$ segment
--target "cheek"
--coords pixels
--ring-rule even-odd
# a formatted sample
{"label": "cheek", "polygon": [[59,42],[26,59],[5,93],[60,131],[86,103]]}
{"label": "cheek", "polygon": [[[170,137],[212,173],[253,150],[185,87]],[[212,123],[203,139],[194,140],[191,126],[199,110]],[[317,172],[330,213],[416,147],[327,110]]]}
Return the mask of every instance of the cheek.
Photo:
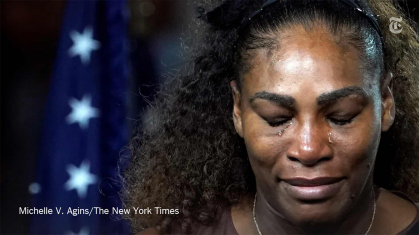
{"label": "cheek", "polygon": [[370,163],[372,167],[377,152],[381,131],[379,121],[378,123],[372,110],[363,120],[359,121],[359,124],[348,130],[335,132],[336,137],[334,146],[335,154],[344,165],[346,165],[348,172],[355,172],[360,170],[364,170],[368,171],[367,164]]}
{"label": "cheek", "polygon": [[276,163],[278,157],[284,152],[286,148],[284,138],[278,135],[278,133],[281,127],[271,127],[263,120],[259,117],[250,115],[243,120],[244,128],[244,139],[249,159],[252,165],[257,165],[264,168],[268,168],[272,166]]}

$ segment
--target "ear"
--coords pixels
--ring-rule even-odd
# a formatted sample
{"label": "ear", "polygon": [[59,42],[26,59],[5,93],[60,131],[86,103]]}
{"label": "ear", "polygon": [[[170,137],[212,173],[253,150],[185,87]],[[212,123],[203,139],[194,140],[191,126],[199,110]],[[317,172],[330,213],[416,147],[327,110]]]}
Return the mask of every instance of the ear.
{"label": "ear", "polygon": [[395,104],[393,95],[390,87],[390,83],[393,77],[392,73],[388,72],[383,82],[381,87],[382,105],[382,132],[388,131],[394,122],[396,110],[395,112]]}
{"label": "ear", "polygon": [[234,102],[233,111],[233,120],[236,131],[243,139],[243,131],[242,120],[241,101],[241,95],[236,82],[237,81],[233,80],[230,83],[230,85],[232,92]]}

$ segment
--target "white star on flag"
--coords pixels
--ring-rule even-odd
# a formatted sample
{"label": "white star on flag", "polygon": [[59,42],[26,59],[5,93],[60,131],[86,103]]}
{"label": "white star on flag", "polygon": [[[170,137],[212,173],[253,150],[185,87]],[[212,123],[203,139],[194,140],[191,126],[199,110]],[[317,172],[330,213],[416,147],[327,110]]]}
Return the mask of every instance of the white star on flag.
{"label": "white star on flag", "polygon": [[30,194],[36,194],[40,192],[41,190],[41,186],[37,183],[33,182],[35,183],[31,183],[29,187],[29,190]]}
{"label": "white star on flag", "polygon": [[69,105],[71,106],[72,110],[70,114],[66,117],[66,120],[68,124],[78,123],[81,129],[84,129],[88,127],[89,123],[89,119],[92,118],[99,117],[99,111],[98,109],[91,106],[91,96],[88,94],[83,96],[82,100],[78,100],[72,97],[69,101]]}
{"label": "white star on flag", "polygon": [[89,173],[90,163],[86,160],[84,160],[81,164],[79,168],[71,164],[67,165],[67,171],[70,175],[70,179],[64,185],[67,191],[71,190],[76,189],[79,197],[82,198],[86,197],[88,185],[96,183],[97,179],[97,177],[93,174]]}
{"label": "white star on flag", "polygon": [[83,32],[83,34],[81,34],[75,30],[71,31],[70,36],[73,42],[73,46],[69,49],[69,53],[70,57],[75,57],[73,56],[79,55],[82,63],[87,65],[90,61],[91,51],[99,49],[100,45],[100,42],[93,39],[93,31],[91,27],[86,27]]}
{"label": "white star on flag", "polygon": [[67,235],[89,235],[89,229],[86,227],[82,227],[78,234],[72,232],[72,231],[67,232]]}

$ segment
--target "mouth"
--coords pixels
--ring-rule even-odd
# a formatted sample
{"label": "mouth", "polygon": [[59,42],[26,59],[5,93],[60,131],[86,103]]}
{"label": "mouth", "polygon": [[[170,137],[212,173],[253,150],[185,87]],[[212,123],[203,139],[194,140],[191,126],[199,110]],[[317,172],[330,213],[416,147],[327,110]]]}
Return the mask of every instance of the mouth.
{"label": "mouth", "polygon": [[329,199],[338,193],[343,184],[343,177],[318,177],[320,178],[309,179],[303,178],[299,178],[281,179],[280,184],[290,196],[298,200],[303,201],[316,201]]}

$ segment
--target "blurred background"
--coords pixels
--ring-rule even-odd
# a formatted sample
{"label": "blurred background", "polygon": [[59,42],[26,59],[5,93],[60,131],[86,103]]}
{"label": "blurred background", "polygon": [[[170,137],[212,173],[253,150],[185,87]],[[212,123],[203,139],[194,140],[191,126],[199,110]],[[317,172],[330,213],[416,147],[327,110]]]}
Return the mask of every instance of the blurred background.
{"label": "blurred background", "polygon": [[[165,78],[182,66],[187,55],[182,50],[183,39],[188,30],[189,23],[195,16],[195,3],[191,0],[160,0],[104,1],[26,0],[1,0],[1,153],[1,234],[35,234],[56,233],[79,234],[110,233],[129,234],[129,227],[118,216],[94,215],[67,215],[68,207],[85,209],[94,206],[105,208],[121,206],[116,193],[120,186],[117,181],[116,166],[123,163],[117,158],[124,153],[123,149],[146,105]],[[19,214],[19,207],[41,208],[47,206],[55,211],[55,207],[61,206],[64,213],[61,217],[44,215],[35,217]],[[406,11],[418,22],[419,0],[401,1]]]}

